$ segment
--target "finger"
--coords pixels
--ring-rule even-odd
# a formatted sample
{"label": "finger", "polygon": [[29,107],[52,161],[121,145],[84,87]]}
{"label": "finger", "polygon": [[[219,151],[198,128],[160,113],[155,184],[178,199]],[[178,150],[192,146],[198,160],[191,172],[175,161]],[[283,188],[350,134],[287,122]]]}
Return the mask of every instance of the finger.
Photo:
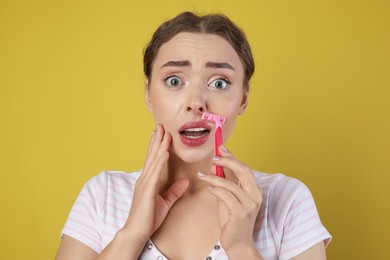
{"label": "finger", "polygon": [[149,141],[148,150],[145,158],[145,162],[143,168],[137,181],[138,182],[142,182],[142,180],[145,174],[148,170],[150,162],[149,161],[148,162],[151,151],[152,144],[153,144],[156,137],[156,130],[153,130],[152,133],[151,137]]}
{"label": "finger", "polygon": [[250,167],[236,159],[236,158],[232,156],[227,156],[229,157],[214,157],[212,162],[216,165],[222,166],[231,169],[236,178],[238,179],[242,187],[242,188],[246,189],[249,188],[250,190],[257,189],[258,189],[255,178],[252,171]]}
{"label": "finger", "polygon": [[234,156],[223,144],[219,146],[218,149],[218,150],[222,157],[234,157]]}
{"label": "finger", "polygon": [[229,218],[230,218],[235,215],[236,212],[238,212],[242,211],[242,206],[235,196],[229,191],[221,187],[209,187],[209,193],[210,193],[215,196],[218,200],[222,201],[226,206],[228,210],[229,214]]}
{"label": "finger", "polygon": [[169,133],[165,133],[162,141],[154,157],[154,159],[151,163],[148,171],[145,175],[145,181],[147,182],[152,181],[154,184],[159,181],[164,166],[168,160],[169,156],[168,148],[172,139],[171,135]]}
{"label": "finger", "polygon": [[[156,175],[161,176],[161,171],[169,156],[162,160],[161,159],[162,156],[167,156],[163,154],[168,150],[170,142],[171,142],[171,138],[170,134],[165,132],[162,136],[162,140],[160,136],[164,131],[163,126],[159,125],[155,134],[155,139],[151,141],[150,151],[145,163],[144,167],[142,170],[139,180],[137,182],[139,186],[143,186],[147,185],[151,174],[155,173],[157,163],[162,164],[157,167],[158,171]],[[160,141],[156,141],[156,139],[161,139]],[[155,179],[152,180],[155,181]]]}
{"label": "finger", "polygon": [[188,187],[189,186],[189,182],[188,179],[180,179],[171,185],[169,189],[164,193],[163,198],[167,204],[169,209],[172,207],[172,206],[176,201],[178,199],[181,197]]}
{"label": "finger", "polygon": [[171,141],[171,136],[169,133],[165,132],[162,138],[162,139],[158,145],[155,144],[152,151],[147,160],[147,165],[146,169],[144,176],[144,180],[148,180],[151,174],[153,174],[157,163],[161,162],[160,158],[163,154],[167,152]]}
{"label": "finger", "polygon": [[239,202],[245,205],[249,204],[251,202],[250,198],[246,193],[245,191],[241,189],[238,185],[231,181],[213,175],[209,175],[202,173],[198,173],[198,178],[214,187],[220,187],[231,192],[236,198]]}
{"label": "finger", "polygon": [[156,164],[159,162],[159,158],[165,153],[168,152],[168,149],[172,139],[171,135],[167,132],[165,132],[161,142],[157,149],[157,150],[153,156],[149,166],[151,170],[146,174],[147,177],[151,175],[149,174],[153,174],[153,169],[154,169]]}
{"label": "finger", "polygon": [[148,175],[145,176],[142,184],[145,193],[146,193],[153,197],[154,196],[159,192],[160,180],[161,174],[164,167],[169,157],[169,153],[167,150],[165,153],[161,154],[161,155],[158,159],[156,165],[155,163],[154,167],[150,168]]}
{"label": "finger", "polygon": [[156,135],[157,129],[156,129],[152,131],[152,134],[149,142],[148,149],[146,156],[147,158],[150,154],[152,149],[151,149],[153,144],[156,137]]}
{"label": "finger", "polygon": [[165,132],[163,127],[162,126],[162,125],[157,124],[156,129],[154,132],[150,141],[148,150],[144,167],[146,173],[147,171],[148,173],[148,169],[151,164],[154,160],[155,159],[154,157],[158,150],[159,146],[161,143]]}

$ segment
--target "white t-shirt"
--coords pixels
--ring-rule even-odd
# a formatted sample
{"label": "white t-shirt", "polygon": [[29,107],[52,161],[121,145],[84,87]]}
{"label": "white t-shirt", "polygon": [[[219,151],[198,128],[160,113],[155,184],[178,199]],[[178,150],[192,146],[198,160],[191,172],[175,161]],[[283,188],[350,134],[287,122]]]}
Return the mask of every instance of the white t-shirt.
{"label": "white t-shirt", "polygon": [[[301,253],[321,241],[327,246],[332,238],[321,222],[311,193],[303,183],[293,178],[280,174],[267,174],[254,171],[257,184],[261,189],[263,196],[262,205],[254,227],[253,240],[258,250],[265,259],[289,259]],[[105,171],[87,181],[75,202],[64,227],[62,233],[75,238],[99,253],[110,243],[118,230],[122,228],[126,221],[131,205],[135,183],[141,172],[126,173],[119,171]],[[156,247],[150,239],[138,259],[168,259]],[[206,259],[210,260],[219,259],[217,260],[227,259],[225,252],[219,243],[214,246]]]}

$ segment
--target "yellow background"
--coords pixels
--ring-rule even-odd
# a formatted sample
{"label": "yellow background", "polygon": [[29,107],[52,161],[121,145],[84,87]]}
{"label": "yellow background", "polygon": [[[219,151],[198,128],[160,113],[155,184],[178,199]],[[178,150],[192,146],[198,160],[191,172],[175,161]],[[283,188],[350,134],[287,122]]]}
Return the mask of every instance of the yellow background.
{"label": "yellow background", "polygon": [[166,0],[162,1],[84,1],[78,0],[56,1],[4,1],[0,1],[0,152],[1,168],[0,191],[1,204],[0,223],[0,259],[53,259],[60,241],[59,236],[70,209],[85,181],[105,169],[132,171],[142,167],[149,137],[154,124],[144,105],[143,92],[142,50],[154,30],[160,23],[184,10],[225,13],[245,30],[253,49],[257,67],[251,86],[250,104],[246,114],[239,119],[236,131],[227,144],[237,157],[255,169],[267,172],[281,172],[302,180],[309,186],[316,200],[322,221],[334,238],[327,251],[330,259],[385,259],[388,254],[390,207],[389,137],[390,127],[390,1],[313,1],[309,0],[281,1]]}

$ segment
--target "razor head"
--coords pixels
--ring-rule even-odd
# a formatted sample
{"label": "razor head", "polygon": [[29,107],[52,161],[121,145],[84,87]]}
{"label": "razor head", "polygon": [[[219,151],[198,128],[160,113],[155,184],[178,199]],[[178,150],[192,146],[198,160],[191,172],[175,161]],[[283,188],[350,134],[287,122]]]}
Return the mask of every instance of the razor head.
{"label": "razor head", "polygon": [[202,117],[201,119],[204,120],[208,121],[213,122],[219,125],[220,124],[224,124],[226,120],[226,118],[225,117],[214,114],[212,114],[207,112],[203,112]]}

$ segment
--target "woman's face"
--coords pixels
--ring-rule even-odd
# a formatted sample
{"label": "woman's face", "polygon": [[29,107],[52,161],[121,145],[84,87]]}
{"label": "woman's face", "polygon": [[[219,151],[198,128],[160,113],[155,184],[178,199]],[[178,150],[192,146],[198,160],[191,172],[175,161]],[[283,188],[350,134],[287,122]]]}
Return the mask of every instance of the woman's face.
{"label": "woman's face", "polygon": [[169,41],[161,46],[153,64],[150,81],[146,80],[146,92],[145,96],[148,109],[153,113],[155,122],[163,125],[166,131],[172,135],[172,142],[170,151],[176,154],[179,158],[188,163],[193,163],[212,158],[215,123],[201,121],[202,112],[208,112],[226,117],[226,122],[222,125],[224,142],[229,137],[233,129],[238,115],[244,112],[247,102],[247,93],[243,87],[244,71],[242,63],[232,46],[222,37],[212,34],[188,33],[179,33]]}

